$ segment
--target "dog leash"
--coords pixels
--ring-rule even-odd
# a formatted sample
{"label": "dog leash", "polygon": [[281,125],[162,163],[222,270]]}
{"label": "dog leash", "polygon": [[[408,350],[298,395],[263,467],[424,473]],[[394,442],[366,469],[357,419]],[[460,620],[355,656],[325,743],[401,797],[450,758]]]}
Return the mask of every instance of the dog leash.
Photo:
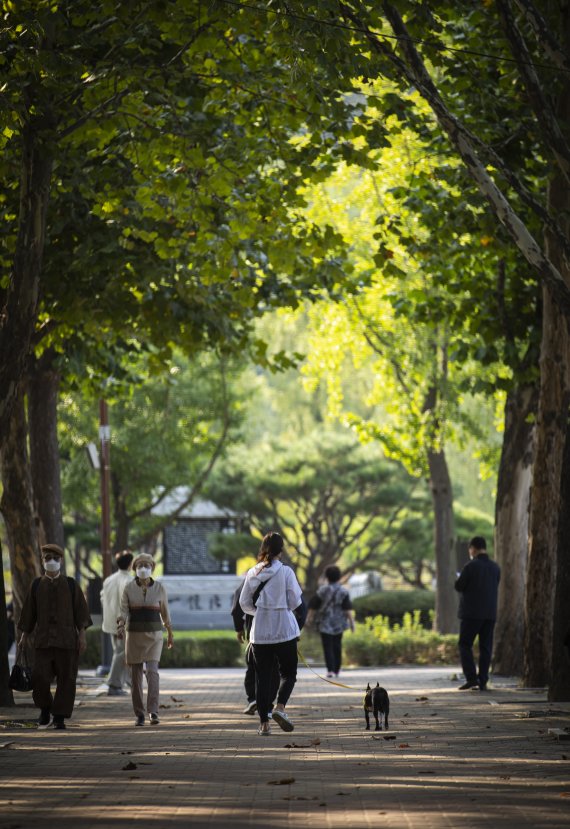
{"label": "dog leash", "polygon": [[307,662],[305,658],[302,653],[301,649],[298,646],[298,655],[305,667],[306,667],[316,676],[323,681],[332,685],[350,690],[350,691],[357,692],[361,693],[361,689],[356,688],[330,679],[322,676],[315,671]]}

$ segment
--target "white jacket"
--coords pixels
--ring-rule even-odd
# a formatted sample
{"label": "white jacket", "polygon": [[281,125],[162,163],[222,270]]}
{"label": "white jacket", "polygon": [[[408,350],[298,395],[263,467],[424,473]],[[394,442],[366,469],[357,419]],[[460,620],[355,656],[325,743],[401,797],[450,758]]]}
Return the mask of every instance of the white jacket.
{"label": "white jacket", "polygon": [[121,600],[123,592],[127,584],[131,582],[133,578],[132,571],[119,570],[104,580],[101,592],[101,600],[103,617],[102,628],[104,632],[115,635],[117,634],[117,627],[116,620],[121,614]]}
{"label": "white jacket", "polygon": [[[276,559],[268,568],[259,563],[249,570],[239,600],[242,611],[254,616],[249,640],[255,644],[274,644],[299,638],[300,632],[293,610],[302,603],[302,592],[293,570]],[[264,581],[265,585],[260,593],[255,606],[252,600],[257,588]]]}

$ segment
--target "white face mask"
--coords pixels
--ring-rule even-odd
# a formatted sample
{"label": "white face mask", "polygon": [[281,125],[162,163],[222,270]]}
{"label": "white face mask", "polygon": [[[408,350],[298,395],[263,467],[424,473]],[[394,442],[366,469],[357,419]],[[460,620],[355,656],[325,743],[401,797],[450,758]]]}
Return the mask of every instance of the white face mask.
{"label": "white face mask", "polygon": [[52,573],[56,573],[60,571],[61,565],[61,561],[53,559],[44,562],[44,568],[47,572]]}
{"label": "white face mask", "polygon": [[150,577],[152,570],[150,567],[142,567],[142,566],[136,568],[136,575],[137,575],[139,579],[146,579]]}

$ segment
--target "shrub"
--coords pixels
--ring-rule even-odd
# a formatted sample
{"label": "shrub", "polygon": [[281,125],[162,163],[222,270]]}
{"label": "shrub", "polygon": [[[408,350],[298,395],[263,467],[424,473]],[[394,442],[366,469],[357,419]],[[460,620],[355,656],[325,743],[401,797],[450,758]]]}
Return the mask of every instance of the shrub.
{"label": "shrub", "polygon": [[364,622],[367,617],[384,616],[393,624],[402,624],[405,614],[420,610],[420,617],[422,626],[427,628],[432,626],[432,616],[435,606],[435,595],[433,591],[423,590],[396,590],[392,591],[379,591],[353,600],[355,615],[357,622]]}
{"label": "shrub", "polygon": [[[175,630],[175,645],[172,650],[168,650],[165,645],[162,652],[160,664],[162,668],[233,667],[242,662],[242,647],[235,637],[235,633],[230,631],[180,632],[178,636]],[[80,660],[80,666],[84,668],[95,668],[101,663],[101,628],[88,628],[87,633],[87,648]]]}
{"label": "shrub", "polygon": [[347,663],[360,666],[372,666],[402,664],[455,664],[458,659],[457,635],[442,635],[424,628],[421,622],[421,616],[418,610],[413,614],[405,613],[401,623],[391,626],[388,618],[381,616],[368,618],[365,623],[357,623],[354,634],[343,637],[344,654]]}

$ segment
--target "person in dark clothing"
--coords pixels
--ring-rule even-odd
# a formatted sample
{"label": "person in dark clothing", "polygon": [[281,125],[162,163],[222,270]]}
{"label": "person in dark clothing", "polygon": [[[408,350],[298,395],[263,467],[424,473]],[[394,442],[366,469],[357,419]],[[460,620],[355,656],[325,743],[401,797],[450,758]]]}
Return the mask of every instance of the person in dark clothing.
{"label": "person in dark clothing", "polygon": [[340,584],[341,572],[338,566],[332,565],[325,569],[326,584],[321,586],[317,592],[310,600],[307,621],[308,626],[314,623],[315,613],[319,615],[318,629],[320,633],[327,670],[327,677],[338,677],[340,672],[342,655],[342,639],[344,631],[349,628],[354,632],[354,621],[350,596],[347,589]]}
{"label": "person in dark clothing", "polygon": [[[455,583],[455,589],[461,594],[458,614],[460,621],[459,649],[465,682],[458,690],[478,689],[482,691],[486,690],[492,653],[494,627],[497,615],[498,588],[500,579],[500,567],[490,559],[486,551],[486,543],[484,538],[478,536],[471,539],[469,546],[470,562],[465,565]],[[477,675],[472,649],[474,641],[478,635],[479,645],[479,670]]]}
{"label": "person in dark clothing", "polygon": [[[65,551],[56,544],[47,544],[41,547],[41,558],[44,575],[34,581],[26,596],[18,624],[21,634],[18,646],[24,647],[28,636],[35,632],[35,655],[32,677],[34,703],[41,711],[38,721],[38,727],[47,727],[53,722],[54,729],[65,729],[65,719],[72,716],[75,698],[78,657],[86,648],[86,629],[92,624],[85,598],[78,584],[72,579],[59,574]],[[55,695],[51,693],[50,685],[54,675],[57,679]]]}

